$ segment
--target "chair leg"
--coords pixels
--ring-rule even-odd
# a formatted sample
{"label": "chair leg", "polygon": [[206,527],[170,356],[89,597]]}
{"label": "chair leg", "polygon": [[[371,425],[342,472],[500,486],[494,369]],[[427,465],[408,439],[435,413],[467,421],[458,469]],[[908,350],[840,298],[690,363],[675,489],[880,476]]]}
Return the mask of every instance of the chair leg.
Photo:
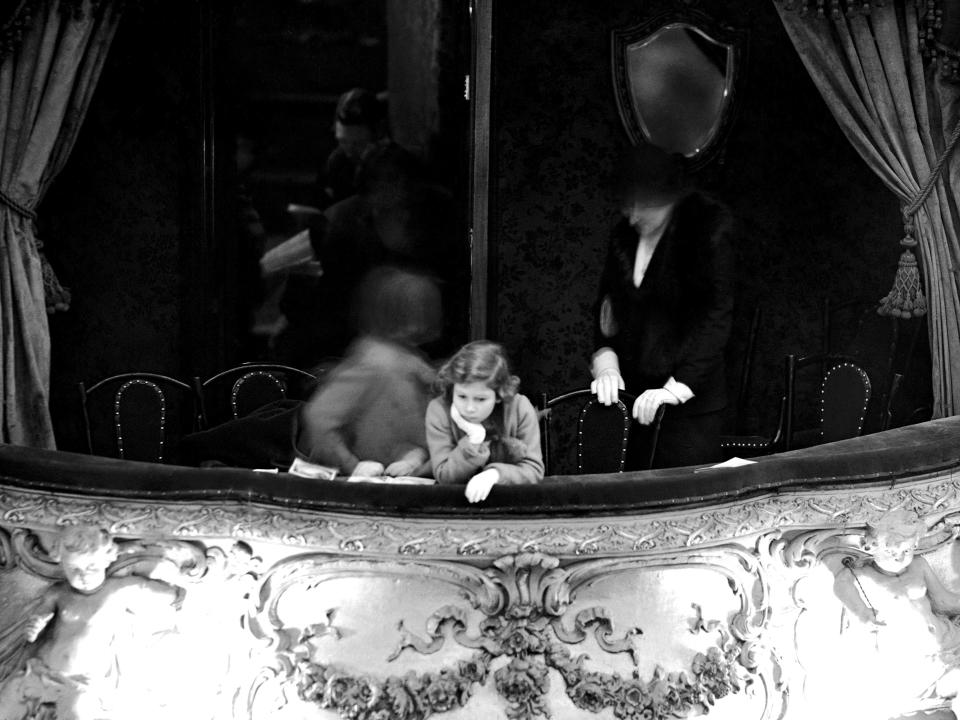
{"label": "chair leg", "polygon": [[81,381],[78,384],[78,389],[80,400],[81,412],[81,416],[87,449],[88,454],[92,455],[93,451],[92,432],[91,432],[89,415],[87,405],[87,393],[85,383]]}
{"label": "chair leg", "polygon": [[540,421],[541,427],[541,447],[542,451],[545,475],[550,475],[552,470],[551,463],[550,432],[550,413],[547,404],[548,395],[544,391],[541,395],[540,409],[541,407],[541,417]]}

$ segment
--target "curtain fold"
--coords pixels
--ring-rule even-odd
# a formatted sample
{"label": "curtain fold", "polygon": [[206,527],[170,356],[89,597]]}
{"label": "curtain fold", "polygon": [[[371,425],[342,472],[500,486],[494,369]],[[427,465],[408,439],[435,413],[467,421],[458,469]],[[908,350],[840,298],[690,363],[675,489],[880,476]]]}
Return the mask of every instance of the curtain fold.
{"label": "curtain fold", "polygon": [[50,346],[41,244],[36,235],[35,212],[48,187],[63,166],[73,146],[118,23],[118,3],[84,0],[78,11],[74,1],[65,12],[60,0],[45,0],[34,9],[31,22],[14,50],[0,61],[0,404],[0,442],[50,448],[55,445],[48,405],[50,361]]}
{"label": "curtain fold", "polygon": [[[808,71],[839,125],[867,164],[906,207],[916,200],[945,150],[960,117],[960,86],[944,81],[935,63],[924,64],[922,54],[920,9],[910,0],[897,0],[870,7],[869,12],[827,17],[799,13],[776,4],[784,26]],[[957,287],[960,268],[960,220],[953,188],[960,187],[960,147],[948,156],[942,174],[913,218],[929,312],[928,322],[933,368],[933,418],[960,413],[960,294]]]}

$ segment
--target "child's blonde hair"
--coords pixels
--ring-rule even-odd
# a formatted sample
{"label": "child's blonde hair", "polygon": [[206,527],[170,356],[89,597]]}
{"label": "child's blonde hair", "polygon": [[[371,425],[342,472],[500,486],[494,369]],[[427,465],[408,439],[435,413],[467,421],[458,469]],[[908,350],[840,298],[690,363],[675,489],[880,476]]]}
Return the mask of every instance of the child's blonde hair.
{"label": "child's blonde hair", "polygon": [[519,378],[511,373],[506,352],[502,345],[491,341],[482,340],[467,343],[445,363],[438,372],[438,387],[448,397],[454,384],[464,384],[474,382],[482,382],[496,392],[499,398],[508,400],[515,396],[520,382]]}

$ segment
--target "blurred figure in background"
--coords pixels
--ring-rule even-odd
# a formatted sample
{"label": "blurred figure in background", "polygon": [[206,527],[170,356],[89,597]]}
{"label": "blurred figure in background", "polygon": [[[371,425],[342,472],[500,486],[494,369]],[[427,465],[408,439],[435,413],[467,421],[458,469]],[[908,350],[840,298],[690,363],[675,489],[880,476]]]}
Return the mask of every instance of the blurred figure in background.
{"label": "blurred figure in background", "polygon": [[319,384],[307,402],[288,399],[271,403],[243,417],[182,438],[175,463],[187,465],[285,469],[307,477],[366,476],[430,476],[425,434],[424,416],[436,375],[418,347],[436,338],[443,323],[439,290],[431,277],[393,267],[383,267],[372,270],[356,287],[345,312],[360,334],[341,361],[319,377]]}
{"label": "blurred figure in background", "polygon": [[[384,140],[366,149],[357,176],[357,193],[330,207],[312,223],[309,231],[289,239],[289,258],[318,259],[323,274],[312,283],[290,282],[280,305],[289,324],[277,341],[276,359],[298,367],[307,367],[321,357],[340,357],[357,331],[347,321],[349,300],[360,279],[373,267],[391,265],[430,276],[439,286],[444,308],[445,326],[435,341],[424,350],[434,358],[449,353],[463,342],[466,331],[465,317],[469,288],[469,261],[466,241],[456,233],[455,210],[450,192],[430,181],[419,158],[392,141]],[[264,269],[282,269],[281,246],[260,261]]]}
{"label": "blurred figure in background", "polygon": [[430,466],[423,419],[436,374],[417,347],[436,338],[442,326],[440,294],[434,281],[428,276],[393,267],[383,267],[373,270],[356,289],[354,311],[360,335],[351,346],[344,361],[333,369],[301,411],[295,441],[297,455],[290,472],[315,477],[318,465],[329,469],[329,476],[346,475],[354,477],[407,476],[430,476]]}
{"label": "blurred figure in background", "polygon": [[354,194],[356,173],[364,153],[368,148],[386,136],[386,105],[371,91],[361,88],[354,88],[340,95],[336,108],[333,128],[337,146],[328,157],[318,178],[319,191],[318,206],[324,208]]}

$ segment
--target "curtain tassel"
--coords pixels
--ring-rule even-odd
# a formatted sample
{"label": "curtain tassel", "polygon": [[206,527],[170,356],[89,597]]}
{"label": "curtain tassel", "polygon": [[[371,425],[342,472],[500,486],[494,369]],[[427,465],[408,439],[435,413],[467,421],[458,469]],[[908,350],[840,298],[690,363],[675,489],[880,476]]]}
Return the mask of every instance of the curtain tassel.
{"label": "curtain tassel", "polygon": [[877,311],[881,315],[902,318],[920,317],[927,313],[927,303],[922,289],[918,264],[913,248],[917,246],[917,242],[913,237],[913,220],[907,217],[904,224],[905,234],[900,244],[904,249],[900,256],[892,288],[888,294],[883,298]]}
{"label": "curtain tassel", "polygon": [[69,289],[62,286],[54,271],[45,255],[41,252],[40,254],[42,277],[44,288],[46,309],[48,314],[52,314],[58,311],[65,311],[69,310],[71,299],[71,294]]}

